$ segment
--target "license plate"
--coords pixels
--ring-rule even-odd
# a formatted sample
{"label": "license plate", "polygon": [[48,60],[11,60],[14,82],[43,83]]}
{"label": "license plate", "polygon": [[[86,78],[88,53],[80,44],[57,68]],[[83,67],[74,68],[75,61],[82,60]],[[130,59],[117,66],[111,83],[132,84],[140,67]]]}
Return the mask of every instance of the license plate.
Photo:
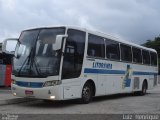
{"label": "license plate", "polygon": [[28,96],[33,96],[34,92],[33,94],[33,91],[29,90],[25,90],[25,94]]}

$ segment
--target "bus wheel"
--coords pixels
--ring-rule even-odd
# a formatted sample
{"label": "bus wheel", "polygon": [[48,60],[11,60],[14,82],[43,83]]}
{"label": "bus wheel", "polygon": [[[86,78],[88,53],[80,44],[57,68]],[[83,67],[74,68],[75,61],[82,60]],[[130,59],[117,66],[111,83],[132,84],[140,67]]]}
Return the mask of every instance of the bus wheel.
{"label": "bus wheel", "polygon": [[135,95],[142,96],[146,94],[147,90],[147,82],[145,80],[142,85],[142,90],[134,93]]}
{"label": "bus wheel", "polygon": [[42,101],[45,103],[52,103],[54,101],[45,99]]}
{"label": "bus wheel", "polygon": [[147,82],[145,80],[142,85],[142,89],[143,90],[134,92],[134,95],[137,96],[142,96],[146,94],[147,92]]}
{"label": "bus wheel", "polygon": [[87,104],[92,100],[93,92],[93,88],[91,84],[87,83],[86,83],[83,88],[82,93],[82,95],[81,102]]}
{"label": "bus wheel", "polygon": [[147,84],[144,80],[142,87],[141,95],[145,95],[147,91]]}

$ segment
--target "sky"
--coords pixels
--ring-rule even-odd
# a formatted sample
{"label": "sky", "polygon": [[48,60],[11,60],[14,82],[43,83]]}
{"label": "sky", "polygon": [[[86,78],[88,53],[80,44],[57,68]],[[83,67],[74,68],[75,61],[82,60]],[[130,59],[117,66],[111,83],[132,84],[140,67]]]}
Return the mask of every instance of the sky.
{"label": "sky", "polygon": [[0,0],[0,42],[7,38],[18,38],[22,30],[30,28],[49,26],[60,25],[70,25],[77,26],[89,29],[103,32],[119,38],[139,44],[141,44],[148,40],[160,35],[160,9],[159,4],[160,6],[160,0]]}

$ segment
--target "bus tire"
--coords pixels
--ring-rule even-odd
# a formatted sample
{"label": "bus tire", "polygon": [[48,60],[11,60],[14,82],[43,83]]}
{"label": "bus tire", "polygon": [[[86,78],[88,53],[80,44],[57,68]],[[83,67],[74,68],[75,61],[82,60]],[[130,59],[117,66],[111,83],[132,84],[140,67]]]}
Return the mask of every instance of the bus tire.
{"label": "bus tire", "polygon": [[144,81],[142,86],[141,95],[145,95],[147,91],[147,83],[148,82]]}
{"label": "bus tire", "polygon": [[82,94],[81,103],[88,104],[91,100],[92,102],[93,92],[93,88],[92,83],[91,85],[88,81],[87,83],[85,83],[84,87],[83,85]]}
{"label": "bus tire", "polygon": [[145,81],[147,80],[143,81],[142,88],[142,90],[134,93],[136,93],[136,95],[143,96],[146,94],[147,90],[147,81]]}
{"label": "bus tire", "polygon": [[50,100],[44,99],[43,102],[46,103],[50,103],[54,101]]}

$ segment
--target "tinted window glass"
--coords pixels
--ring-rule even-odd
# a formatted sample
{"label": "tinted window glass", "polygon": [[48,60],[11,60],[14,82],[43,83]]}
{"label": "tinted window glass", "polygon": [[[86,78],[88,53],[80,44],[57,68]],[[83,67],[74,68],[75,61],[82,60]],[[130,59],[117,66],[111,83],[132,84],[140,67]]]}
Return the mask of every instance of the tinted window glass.
{"label": "tinted window glass", "polygon": [[133,62],[138,63],[142,63],[142,60],[141,49],[135,48],[134,47],[132,48],[133,54]]}
{"label": "tinted window glass", "polygon": [[89,56],[96,57],[100,57],[104,58],[105,56],[105,48],[104,39],[101,37],[96,36],[91,34],[89,34],[88,39],[88,52],[87,52]]}
{"label": "tinted window glass", "polygon": [[121,44],[121,60],[126,61],[127,61],[131,62],[132,60],[132,56],[131,47],[126,45]]}
{"label": "tinted window glass", "polygon": [[76,78],[80,76],[82,67],[84,54],[85,42],[85,32],[80,31],[71,29],[69,29],[67,33],[68,35],[68,37],[66,41],[64,57],[63,63],[62,74],[62,79]]}
{"label": "tinted window glass", "polygon": [[150,56],[148,51],[144,51],[143,49],[142,53],[143,59],[143,64],[150,64]]}
{"label": "tinted window glass", "polygon": [[119,60],[120,60],[120,56],[119,43],[117,42],[106,39],[106,56],[108,59]]}
{"label": "tinted window glass", "polygon": [[151,65],[155,65],[156,67],[157,63],[157,54],[152,52],[150,53],[151,57]]}

